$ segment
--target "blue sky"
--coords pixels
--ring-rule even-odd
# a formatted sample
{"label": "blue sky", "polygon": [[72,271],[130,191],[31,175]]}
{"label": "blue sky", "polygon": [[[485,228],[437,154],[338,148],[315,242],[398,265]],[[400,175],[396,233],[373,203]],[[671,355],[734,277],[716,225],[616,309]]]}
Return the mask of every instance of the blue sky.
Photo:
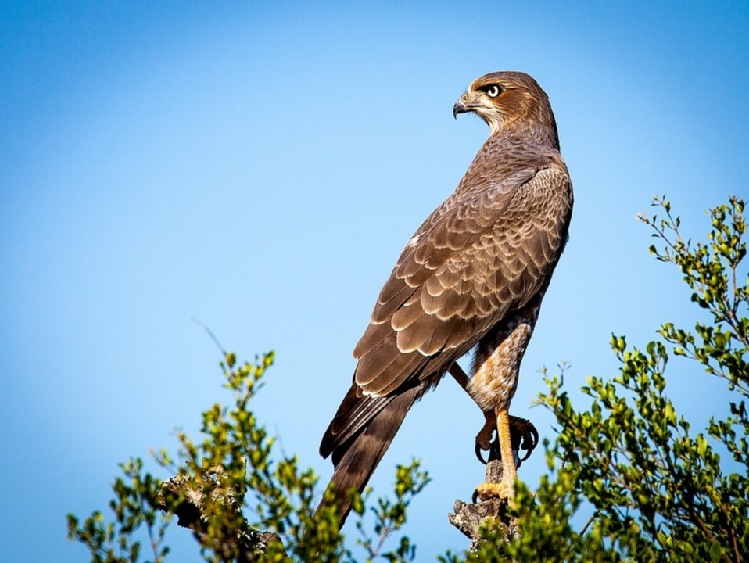
{"label": "blue sky", "polygon": [[[349,384],[354,365],[351,352],[366,324],[376,297],[402,247],[427,214],[453,190],[489,130],[473,115],[452,120],[451,106],[473,78],[493,70],[522,70],[534,75],[551,99],[577,196],[569,244],[550,288],[523,369],[512,412],[534,419],[543,435],[552,436],[550,418],[529,402],[544,387],[537,369],[567,360],[569,386],[578,388],[589,374],[612,375],[617,365],[607,346],[611,331],[643,346],[664,320],[690,325],[695,314],[677,273],[648,256],[649,232],[634,219],[655,194],[668,193],[690,236],[701,237],[709,225],[703,211],[735,194],[749,195],[743,171],[749,149],[749,65],[749,6],[745,2],[511,3],[507,2],[335,4],[184,3],[4,2],[0,8],[0,378],[3,467],[0,483],[0,554],[7,561],[84,561],[84,549],[65,540],[64,513],[86,514],[106,505],[118,462],[162,446],[174,449],[173,428],[196,432],[200,411],[222,398],[218,351],[194,317],[243,359],[273,348],[278,357],[255,409],[284,445],[327,479],[331,466],[316,455],[319,439]],[[408,531],[417,544],[419,561],[466,544],[445,518],[455,498],[467,499],[484,471],[472,458],[472,441],[483,417],[450,379],[414,408],[371,484],[385,491],[396,463],[420,457],[434,480],[414,505]],[[726,400],[717,383],[673,361],[670,394],[697,423]],[[185,531],[171,534],[178,560],[198,560]],[[546,466],[540,452],[522,467],[520,476],[532,485]]]}

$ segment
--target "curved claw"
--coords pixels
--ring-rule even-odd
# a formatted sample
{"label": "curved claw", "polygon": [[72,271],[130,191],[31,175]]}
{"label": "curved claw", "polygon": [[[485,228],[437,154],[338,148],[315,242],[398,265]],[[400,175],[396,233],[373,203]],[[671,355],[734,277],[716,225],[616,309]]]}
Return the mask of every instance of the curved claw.
{"label": "curved claw", "polygon": [[524,461],[528,459],[533,451],[537,446],[539,442],[539,435],[537,430],[533,424],[526,419],[518,417],[510,416],[511,436],[513,450],[517,451],[521,450],[527,452],[523,455],[518,457],[518,466]]}
{"label": "curved claw", "polygon": [[[529,420],[509,415],[512,449],[518,453],[518,466],[524,461],[528,459],[539,442],[539,433],[533,424]],[[485,413],[487,419],[484,427],[480,430],[475,439],[475,447],[474,451],[477,458],[482,464],[486,464],[489,460],[498,458],[498,443],[494,437],[495,419],[491,417],[489,413]],[[488,458],[484,458],[482,451],[490,451]],[[520,451],[526,452],[519,456]]]}
{"label": "curved claw", "polygon": [[484,449],[481,445],[477,439],[475,442],[475,454],[477,458],[481,463],[485,465],[488,461],[483,458],[482,451],[484,451]]}
{"label": "curved claw", "polygon": [[[476,456],[482,464],[486,465],[489,461],[493,460],[500,459],[499,442],[496,438],[492,440],[487,448],[482,447],[478,440],[476,441],[475,446],[475,452]],[[486,461],[483,456],[482,451],[488,451],[489,453]]]}
{"label": "curved claw", "polygon": [[[486,464],[488,460],[484,460],[482,453],[482,451],[492,450],[492,442],[496,427],[496,418],[491,410],[484,413],[486,419],[485,423],[481,429],[477,434],[475,440],[475,454],[481,463]],[[491,455],[490,453],[489,459],[491,459]]]}
{"label": "curved claw", "polygon": [[479,500],[479,493],[478,489],[475,489],[471,497],[471,503],[473,504],[477,504]]}

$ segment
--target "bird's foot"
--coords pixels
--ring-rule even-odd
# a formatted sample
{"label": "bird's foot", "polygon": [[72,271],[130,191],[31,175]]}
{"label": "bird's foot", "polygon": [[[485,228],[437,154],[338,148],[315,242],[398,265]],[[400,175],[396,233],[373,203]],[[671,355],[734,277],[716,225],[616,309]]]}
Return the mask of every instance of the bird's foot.
{"label": "bird's foot", "polygon": [[[475,454],[481,463],[485,464],[488,462],[483,458],[482,451],[486,451],[491,449],[493,445],[496,445],[496,441],[492,443],[493,438],[496,426],[496,419],[493,411],[486,411],[484,413],[486,420],[484,425],[475,437]],[[492,455],[490,454],[489,458],[491,459]]]}
{"label": "bird's foot", "polygon": [[[512,449],[517,452],[524,451],[524,455],[518,457],[518,466],[529,457],[538,444],[539,436],[537,429],[529,420],[509,415]],[[475,438],[475,454],[482,463],[487,463],[481,452],[491,450],[489,459],[496,457],[498,453],[498,445],[494,437],[496,425],[496,418],[492,411],[485,412],[486,422]]]}
{"label": "bird's foot", "polygon": [[526,452],[523,456],[518,455],[518,466],[529,457],[538,444],[539,440],[539,435],[537,430],[533,424],[527,419],[516,417],[509,415],[512,449],[519,452],[522,450]]}
{"label": "bird's foot", "polygon": [[472,499],[474,505],[479,499],[482,501],[486,501],[492,499],[499,499],[511,502],[514,497],[514,484],[502,482],[498,483],[492,482],[484,482],[477,486]]}

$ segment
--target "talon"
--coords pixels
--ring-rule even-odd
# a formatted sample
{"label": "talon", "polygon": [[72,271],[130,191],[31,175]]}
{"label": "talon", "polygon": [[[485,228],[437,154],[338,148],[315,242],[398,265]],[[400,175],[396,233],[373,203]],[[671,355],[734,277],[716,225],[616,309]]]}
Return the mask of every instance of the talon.
{"label": "talon", "polygon": [[493,411],[484,412],[485,418],[485,423],[476,436],[475,441],[475,454],[481,463],[485,464],[488,462],[483,459],[482,451],[491,450],[493,438],[496,426],[496,418]]}
{"label": "talon", "polygon": [[471,497],[471,500],[472,504],[477,504],[479,501],[479,493],[478,489],[479,488],[475,489]]}
{"label": "talon", "polygon": [[482,464],[486,465],[488,460],[485,460],[483,457],[482,452],[484,449],[479,442],[478,437],[477,438],[475,442],[475,454],[477,458]]}
{"label": "talon", "polygon": [[539,435],[537,430],[531,422],[525,419],[519,417],[509,416],[510,422],[512,449],[518,452],[521,450],[526,452],[523,456],[518,455],[518,466],[524,461],[528,459],[533,451],[537,446],[539,442]]}

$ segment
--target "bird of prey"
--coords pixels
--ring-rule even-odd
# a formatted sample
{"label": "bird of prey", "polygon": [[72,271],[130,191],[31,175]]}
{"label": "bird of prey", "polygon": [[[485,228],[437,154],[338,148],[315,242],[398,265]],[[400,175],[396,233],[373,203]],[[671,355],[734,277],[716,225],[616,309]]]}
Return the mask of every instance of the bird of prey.
{"label": "bird of prey", "polygon": [[[478,485],[478,496],[512,498],[516,474],[510,437],[509,405],[517,387],[520,363],[535,325],[542,300],[566,242],[573,201],[571,181],[560,151],[556,122],[546,94],[531,76],[518,72],[494,72],[475,79],[453,106],[453,116],[473,112],[487,123],[491,132],[454,192],[424,221],[404,248],[376,302],[370,323],[353,351],[357,362],[352,384],[323,437],[319,451],[323,457],[331,456],[335,468],[331,482],[343,522],[350,509],[349,489],[362,491],[395,435],[410,407],[450,371],[487,416],[487,424],[477,436],[477,444],[486,450],[496,427],[501,458],[505,469],[501,483]],[[476,353],[470,380],[455,361],[474,348]]]}

